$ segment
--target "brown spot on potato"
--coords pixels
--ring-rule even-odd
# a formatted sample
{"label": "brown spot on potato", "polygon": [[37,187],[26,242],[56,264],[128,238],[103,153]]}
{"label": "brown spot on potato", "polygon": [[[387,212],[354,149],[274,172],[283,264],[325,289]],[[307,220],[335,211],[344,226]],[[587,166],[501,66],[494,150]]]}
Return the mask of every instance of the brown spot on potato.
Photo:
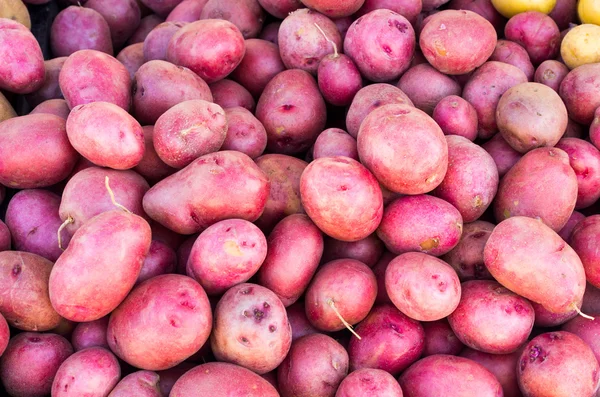
{"label": "brown spot on potato", "polygon": [[21,264],[18,264],[18,263],[14,265],[12,270],[12,274],[14,277],[18,277],[22,270],[22,268]]}
{"label": "brown spot on potato", "polygon": [[433,249],[439,246],[440,240],[439,242],[439,238],[431,238],[424,241],[420,244],[421,249],[424,251],[428,251]]}
{"label": "brown spot on potato", "polygon": [[269,326],[269,331],[272,333],[276,331],[276,326],[272,325]]}

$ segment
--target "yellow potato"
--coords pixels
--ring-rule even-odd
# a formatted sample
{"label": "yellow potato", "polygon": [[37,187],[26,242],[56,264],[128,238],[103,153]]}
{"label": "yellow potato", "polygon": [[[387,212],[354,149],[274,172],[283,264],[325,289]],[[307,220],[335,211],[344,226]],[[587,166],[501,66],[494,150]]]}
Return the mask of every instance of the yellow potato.
{"label": "yellow potato", "polygon": [[29,13],[27,8],[24,3],[20,0],[0,0],[0,18],[5,18],[14,20],[24,25],[29,29],[31,29],[31,22]]}
{"label": "yellow potato", "polygon": [[507,18],[510,18],[517,14],[528,11],[538,11],[548,15],[552,11],[556,4],[556,0],[491,0],[493,5],[498,12]]}
{"label": "yellow potato", "polygon": [[561,44],[561,56],[565,64],[571,69],[585,64],[596,63],[600,62],[600,26],[593,24],[582,24],[571,29],[564,38]]}
{"label": "yellow potato", "polygon": [[578,7],[578,14],[580,19],[583,24],[593,24],[600,25],[600,0],[579,0]]}
{"label": "yellow potato", "polygon": [[11,118],[16,117],[16,113],[10,103],[2,93],[0,93],[0,122]]}

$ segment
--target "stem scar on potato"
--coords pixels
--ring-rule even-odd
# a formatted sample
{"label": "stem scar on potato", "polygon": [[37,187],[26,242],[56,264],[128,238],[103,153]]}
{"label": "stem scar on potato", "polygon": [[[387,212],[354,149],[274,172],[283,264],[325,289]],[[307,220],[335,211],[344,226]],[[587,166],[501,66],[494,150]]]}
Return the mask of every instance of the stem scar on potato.
{"label": "stem scar on potato", "polygon": [[360,340],[362,339],[354,330],[352,326],[343,318],[335,306],[333,299],[329,298],[326,302],[333,310],[336,315],[340,320],[345,327],[355,336]]}

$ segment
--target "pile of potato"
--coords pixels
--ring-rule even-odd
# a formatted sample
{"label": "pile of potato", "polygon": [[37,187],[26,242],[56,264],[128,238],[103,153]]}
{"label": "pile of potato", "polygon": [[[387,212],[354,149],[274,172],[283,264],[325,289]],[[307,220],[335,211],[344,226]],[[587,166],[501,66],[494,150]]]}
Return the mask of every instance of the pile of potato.
{"label": "pile of potato", "polygon": [[[600,383],[600,0],[1,0],[0,5],[0,202],[4,202],[0,226],[0,379],[5,395],[17,397],[279,397],[595,397]],[[60,10],[51,25],[51,59],[45,59],[29,18],[57,1]]]}

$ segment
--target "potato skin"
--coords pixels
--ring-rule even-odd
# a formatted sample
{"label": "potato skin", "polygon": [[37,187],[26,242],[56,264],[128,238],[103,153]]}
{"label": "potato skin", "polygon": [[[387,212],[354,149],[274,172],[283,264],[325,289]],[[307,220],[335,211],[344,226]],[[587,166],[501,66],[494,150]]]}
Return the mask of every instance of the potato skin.
{"label": "potato skin", "polygon": [[142,370],[130,374],[121,379],[107,397],[127,397],[131,396],[144,397],[163,397],[159,389],[159,384],[160,376],[155,372]]}
{"label": "potato skin", "polygon": [[10,103],[2,93],[0,93],[0,123],[11,118],[13,118],[17,116],[16,112],[15,111]]}
{"label": "potato skin", "polygon": [[60,89],[58,80],[60,72],[67,58],[65,57],[59,57],[44,61],[45,73],[44,83],[35,91],[26,95],[27,102],[33,107],[37,106],[44,101],[52,99],[62,99],[63,95]]}
{"label": "potato skin", "polygon": [[356,140],[343,130],[336,128],[329,128],[320,133],[315,142],[313,149],[313,158],[316,159],[323,157],[346,156],[358,160],[358,153]]}
{"label": "potato skin", "polygon": [[208,0],[202,10],[199,19],[222,19],[227,20],[234,24],[240,31],[245,39],[257,37],[262,29],[265,18],[265,12],[257,0],[230,0],[225,2],[218,0]]}
{"label": "potato skin", "polygon": [[591,215],[577,223],[571,234],[570,244],[577,254],[583,264],[588,282],[595,287],[600,288],[600,268],[598,264],[600,260],[600,256],[596,249],[596,242],[600,236],[600,215]]}
{"label": "potato skin", "polygon": [[236,107],[242,107],[252,112],[254,112],[256,104],[254,99],[248,90],[245,89],[241,84],[229,79],[224,79],[213,83],[209,86],[212,94],[214,103],[220,106],[224,109]]}
{"label": "potato skin", "polygon": [[236,150],[244,153],[253,159],[255,159],[263,154],[267,144],[267,134],[265,129],[261,122],[247,109],[239,106],[224,109],[227,120],[227,135],[220,150]]}
{"label": "potato skin", "polygon": [[529,81],[533,80],[535,70],[527,52],[522,46],[512,41],[504,40],[498,40],[495,50],[488,60],[493,61],[497,61],[507,63],[516,66],[524,72]]}
{"label": "potato skin", "polygon": [[173,22],[193,22],[199,20],[201,13],[202,9],[209,0],[184,0],[176,6],[167,16],[166,21]]}
{"label": "potato skin", "polygon": [[363,86],[362,77],[358,69],[352,60],[347,56],[343,54],[329,54],[323,58],[319,64],[317,72],[318,85],[321,92],[326,101],[331,104],[337,106],[345,106],[349,105],[356,94]]}
{"label": "potato skin", "polygon": [[458,355],[465,347],[461,341],[459,340],[446,319],[430,322],[423,322],[422,326],[425,334],[424,339],[425,341],[423,349],[422,357],[438,354]]}
{"label": "potato skin", "polygon": [[566,152],[569,156],[569,161],[577,177],[578,187],[578,193],[575,208],[580,209],[588,207],[594,204],[600,197],[600,151],[590,143],[578,138],[562,138],[556,145],[556,147]]}
{"label": "potato skin", "polygon": [[245,44],[246,50],[243,59],[230,76],[235,81],[243,86],[256,98],[258,98],[270,80],[279,73],[285,70],[285,66],[279,53],[279,49],[277,45],[271,42],[261,39],[246,39]]}
{"label": "potato skin", "polygon": [[600,105],[600,63],[593,63],[580,66],[570,71],[565,77],[560,84],[559,93],[567,108],[570,118],[579,123],[586,125],[590,124],[594,119],[594,112]]}
{"label": "potato skin", "polygon": [[50,42],[53,55],[61,57],[68,56],[80,50],[94,50],[113,55],[113,47],[110,28],[106,20],[100,13],[93,9],[74,5],[71,5],[60,12],[55,18],[51,27]]}
{"label": "potato skin", "polygon": [[174,34],[187,23],[182,22],[162,22],[151,30],[145,38],[143,45],[143,59],[147,62],[153,60],[166,60],[166,53],[171,39]]}
{"label": "potato skin", "polygon": [[600,357],[600,346],[596,337],[600,323],[600,319],[596,318],[592,320],[579,316],[576,316],[569,321],[562,325],[561,330],[573,333],[582,339],[587,344],[588,344],[597,359]]}
{"label": "potato skin", "polygon": [[165,164],[157,154],[153,144],[153,138],[154,126],[146,126],[142,127],[144,135],[145,149],[143,158],[133,170],[135,171],[145,178],[149,183],[154,184],[176,172],[177,170]]}
{"label": "potato skin", "polygon": [[546,85],[554,90],[554,91],[559,92],[559,88],[561,83],[564,78],[569,72],[569,68],[561,62],[554,60],[546,60],[540,64],[537,68],[535,72],[534,79],[535,82],[540,83]]}
{"label": "potato skin", "polygon": [[109,349],[107,338],[107,331],[109,320],[109,316],[106,316],[99,319],[88,322],[80,323],[76,325],[71,336],[71,342],[76,352],[90,347],[102,347]]}
{"label": "potato skin", "polygon": [[137,28],[127,42],[126,45],[129,45],[139,43],[143,43],[145,39],[152,29],[157,26],[165,20],[155,14],[151,14],[142,18]]}
{"label": "potato skin", "polygon": [[129,73],[132,80],[134,79],[134,76],[138,69],[145,63],[143,55],[143,43],[137,43],[128,46],[122,49],[115,58],[118,60],[125,66]]}
{"label": "potato skin", "polygon": [[453,267],[461,281],[467,281],[473,279],[493,279],[484,264],[483,254],[485,245],[495,226],[491,223],[480,220],[464,224],[462,234],[459,243],[450,251],[440,258]]}
{"label": "potato skin", "polygon": [[161,17],[165,17],[178,5],[183,1],[181,0],[139,0],[142,4],[151,10],[156,14]]}
{"label": "potato skin", "polygon": [[286,308],[286,312],[288,317],[292,331],[292,342],[306,335],[312,334],[319,333],[319,332],[309,321],[306,315],[305,310],[305,305],[303,301],[298,301],[291,305]]}
{"label": "potato skin", "polygon": [[[425,112],[431,116],[436,105],[444,98],[451,95],[460,95],[462,90],[460,84],[451,77],[440,72],[428,64],[420,64],[412,67],[403,74],[398,83],[398,87],[410,98],[415,107]],[[424,86],[423,81],[429,82]]]}
{"label": "potato skin", "polygon": [[31,21],[29,13],[27,8],[22,0],[4,0],[0,6],[0,18],[4,18],[9,19],[16,21],[20,23],[30,30],[31,28]]}
{"label": "potato skin", "polygon": [[460,356],[474,361],[483,366],[495,376],[502,386],[504,397],[523,397],[517,381],[516,369],[518,360],[521,353],[520,349],[513,353],[509,354],[492,354],[482,352],[468,348],[461,352]]}
{"label": "potato skin", "polygon": [[322,260],[323,263],[329,262],[336,259],[350,258],[358,260],[367,265],[368,267],[373,268],[383,254],[385,249],[382,241],[378,239],[375,234],[371,234],[371,235],[361,240],[353,242],[346,242],[329,238],[325,240],[324,250]]}
{"label": "potato skin", "polygon": [[560,47],[560,32],[555,22],[548,16],[543,13],[536,11],[527,11],[518,14],[509,19],[505,27],[504,31],[506,39],[517,43],[524,47],[527,51],[533,64],[537,65],[546,60],[553,59],[558,55]]}
{"label": "potato skin", "polygon": [[334,397],[369,397],[374,396],[399,397],[403,396],[402,390],[395,378],[385,371],[377,369],[364,368],[353,372],[346,377],[340,384]]}
{"label": "potato skin", "polygon": [[518,161],[522,156],[522,154],[513,149],[500,134],[495,134],[492,138],[481,146],[484,149],[492,156],[498,170],[499,177],[502,178]]}
{"label": "potato skin", "polygon": [[144,260],[140,273],[136,281],[136,285],[150,278],[163,274],[169,274],[174,273],[177,263],[176,253],[175,250],[165,243],[158,240],[152,240],[148,254]]}
{"label": "potato skin", "polygon": [[136,0],[86,0],[84,7],[96,10],[106,20],[109,27],[111,40],[115,49],[122,48],[125,43],[135,31],[139,25],[141,20],[141,11]]}
{"label": "potato skin", "polygon": [[39,113],[46,114],[51,114],[62,118],[65,120],[67,119],[70,112],[68,105],[64,99],[52,99],[44,101],[37,106],[29,113],[30,115]]}

